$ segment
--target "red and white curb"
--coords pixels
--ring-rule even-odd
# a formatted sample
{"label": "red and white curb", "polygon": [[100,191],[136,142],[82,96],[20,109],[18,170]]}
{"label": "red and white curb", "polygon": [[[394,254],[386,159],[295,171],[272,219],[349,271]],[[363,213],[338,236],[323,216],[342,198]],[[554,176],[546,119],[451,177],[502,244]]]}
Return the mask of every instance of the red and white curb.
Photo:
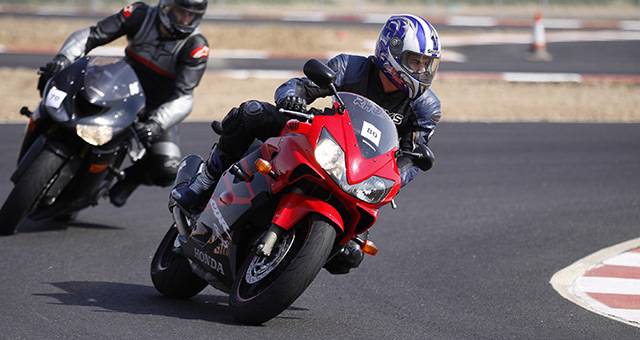
{"label": "red and white curb", "polygon": [[552,277],[550,282],[553,287],[560,295],[586,309],[609,318],[640,328],[640,237],[599,251],[574,263],[568,267],[558,272]]}

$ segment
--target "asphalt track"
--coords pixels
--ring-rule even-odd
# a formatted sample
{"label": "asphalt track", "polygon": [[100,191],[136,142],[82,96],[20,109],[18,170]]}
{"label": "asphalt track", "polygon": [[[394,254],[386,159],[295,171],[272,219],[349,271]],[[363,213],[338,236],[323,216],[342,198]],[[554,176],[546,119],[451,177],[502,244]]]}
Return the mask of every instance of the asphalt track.
{"label": "asphalt track", "polygon": [[[169,224],[166,202],[167,189],[144,187],[135,193],[126,207],[117,209],[105,202],[80,214],[78,222],[66,226],[49,223],[28,225],[16,236],[0,238],[0,339],[104,339],[108,338],[165,339],[515,339],[639,339],[640,329],[593,314],[561,298],[548,283],[554,273],[575,261],[604,247],[638,237],[640,223],[640,124],[456,124],[443,122],[431,143],[438,159],[434,170],[419,177],[397,197],[399,210],[383,209],[372,235],[381,250],[377,257],[367,258],[360,268],[347,276],[333,276],[324,271],[292,307],[263,327],[247,327],[233,324],[228,314],[224,294],[210,288],[188,302],[165,299],[155,291],[149,277],[149,260]],[[0,127],[0,152],[5,158],[0,164],[0,200],[5,198],[11,187],[9,180],[23,126],[4,125]],[[182,145],[185,152],[205,153],[213,140],[207,124],[186,124],[182,126]]]}
{"label": "asphalt track", "polygon": [[[553,56],[553,60],[549,62],[535,62],[527,61],[528,51],[528,46],[521,44],[512,44],[456,47],[452,50],[467,56],[467,61],[463,63],[443,62],[440,69],[443,72],[551,72],[589,74],[640,75],[640,44],[636,41],[608,41],[606,42],[584,42],[554,43],[548,44],[548,50]],[[213,57],[209,64],[209,70],[282,70],[299,71],[310,56],[296,58],[251,59],[245,58],[221,59]],[[36,68],[45,64],[52,58],[51,54],[0,53],[0,66],[7,67],[21,67]],[[606,51],[606,58],[601,54],[593,51]]]}

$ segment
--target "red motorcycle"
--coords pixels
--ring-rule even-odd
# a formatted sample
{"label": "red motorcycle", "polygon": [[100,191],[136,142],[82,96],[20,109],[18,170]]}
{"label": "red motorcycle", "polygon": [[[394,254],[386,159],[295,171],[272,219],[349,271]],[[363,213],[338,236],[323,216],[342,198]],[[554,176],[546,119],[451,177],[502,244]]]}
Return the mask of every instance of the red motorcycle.
{"label": "red motorcycle", "polygon": [[[235,319],[242,323],[260,324],[276,316],[292,304],[312,282],[320,270],[352,239],[360,245],[365,254],[375,255],[377,247],[363,236],[375,222],[379,208],[391,202],[400,189],[400,177],[396,160],[400,152],[396,127],[383,109],[369,99],[353,93],[337,92],[334,85],[335,75],[331,69],[317,60],[311,60],[304,65],[304,74],[320,87],[331,89],[334,96],[334,106],[323,110],[312,109],[306,113],[280,110],[297,118],[289,121],[279,137],[270,138],[228,169],[220,179],[204,211],[197,216],[190,216],[174,205],[170,205],[175,222],[159,245],[151,264],[151,275],[155,288],[168,297],[189,298],[197,294],[209,284],[230,295],[230,308]],[[175,183],[185,183],[202,169],[202,158],[192,155],[183,160]],[[207,228],[214,232],[206,244],[189,236],[195,228]]]}

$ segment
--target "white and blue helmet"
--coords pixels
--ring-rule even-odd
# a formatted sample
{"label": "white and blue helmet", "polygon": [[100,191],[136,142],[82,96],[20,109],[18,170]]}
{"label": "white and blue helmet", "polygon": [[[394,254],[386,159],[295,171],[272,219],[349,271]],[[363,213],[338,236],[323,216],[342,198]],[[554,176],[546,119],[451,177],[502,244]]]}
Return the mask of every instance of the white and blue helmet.
{"label": "white and blue helmet", "polygon": [[433,26],[426,20],[418,16],[408,15],[391,16],[382,28],[377,41],[375,54],[376,64],[389,80],[412,99],[419,97],[430,87],[439,65],[442,49],[438,34]]}

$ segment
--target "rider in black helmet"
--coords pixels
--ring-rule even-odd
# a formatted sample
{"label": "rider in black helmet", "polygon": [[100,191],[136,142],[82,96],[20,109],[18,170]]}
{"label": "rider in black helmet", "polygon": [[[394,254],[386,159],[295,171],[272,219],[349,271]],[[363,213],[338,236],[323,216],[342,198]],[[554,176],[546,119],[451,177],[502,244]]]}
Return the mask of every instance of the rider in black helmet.
{"label": "rider in black helmet", "polygon": [[[167,186],[173,182],[181,156],[178,141],[177,125],[191,112],[193,104],[193,90],[199,83],[206,69],[209,52],[208,42],[197,29],[207,9],[207,0],[161,0],[157,6],[150,6],[142,2],[136,2],[125,7],[119,12],[100,21],[94,26],[78,30],[70,35],[52,61],[42,67],[38,88],[41,94],[48,80],[55,74],[93,49],[126,35],[128,43],[125,51],[126,59],[136,72],[146,96],[146,108],[135,127],[137,134],[148,150],[146,156],[125,170],[125,178],[110,189],[110,201],[117,206],[122,206],[133,191],[141,184]],[[26,135],[22,150],[27,148],[35,138],[37,132]],[[34,118],[36,123],[38,116],[37,111]]]}

